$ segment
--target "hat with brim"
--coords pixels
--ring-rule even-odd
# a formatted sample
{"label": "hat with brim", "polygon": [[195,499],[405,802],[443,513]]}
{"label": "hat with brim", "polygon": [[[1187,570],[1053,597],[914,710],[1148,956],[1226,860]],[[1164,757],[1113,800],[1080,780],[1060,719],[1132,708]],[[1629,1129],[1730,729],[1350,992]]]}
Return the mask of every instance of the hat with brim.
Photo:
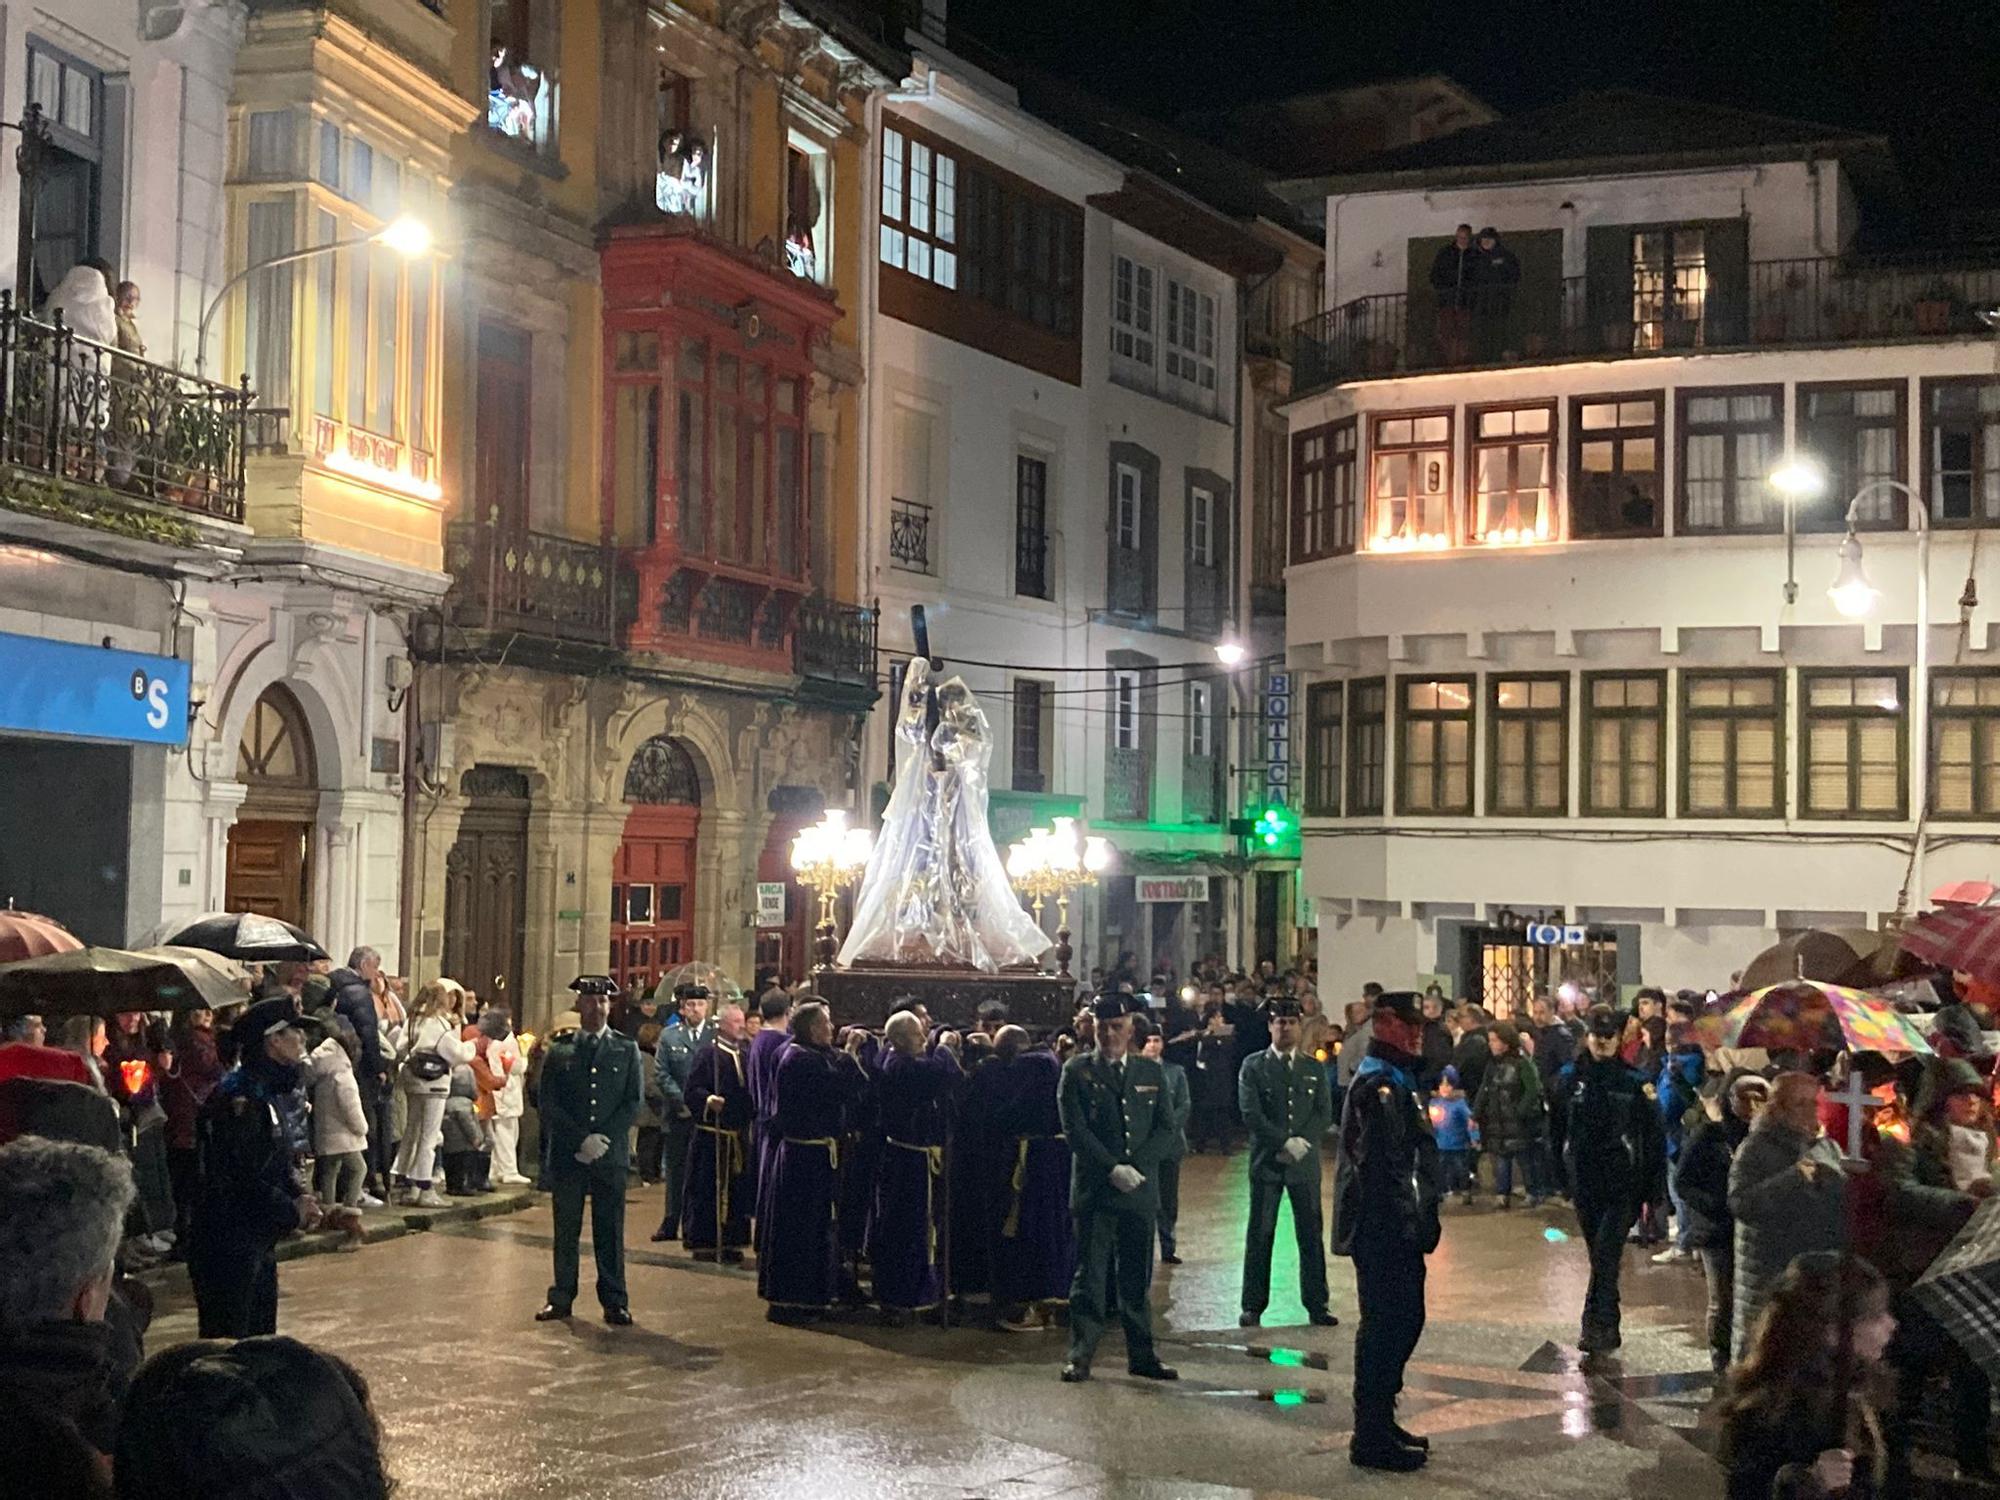
{"label": "hat with brim", "polygon": [[571,981],[568,988],[579,995],[594,995],[614,997],[621,993],[619,987],[614,979],[605,975],[580,975]]}
{"label": "hat with brim", "polygon": [[1137,1008],[1133,996],[1116,990],[1108,990],[1099,994],[1092,1003],[1091,1011],[1098,1020],[1113,1020],[1133,1013]]}
{"label": "hat with brim", "polygon": [[1418,1024],[1422,1022],[1421,997],[1414,991],[1393,991],[1378,995],[1373,1002],[1373,1013],[1378,1014],[1386,1011],[1411,1024]]}

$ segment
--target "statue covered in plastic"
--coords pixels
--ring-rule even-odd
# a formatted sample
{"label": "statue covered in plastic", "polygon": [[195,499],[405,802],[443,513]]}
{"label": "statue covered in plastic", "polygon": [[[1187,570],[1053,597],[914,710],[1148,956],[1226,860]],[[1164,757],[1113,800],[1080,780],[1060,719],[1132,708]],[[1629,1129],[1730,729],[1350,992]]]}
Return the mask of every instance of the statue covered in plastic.
{"label": "statue covered in plastic", "polygon": [[992,752],[991,727],[975,696],[956,675],[933,687],[930,661],[920,655],[909,662],[898,710],[897,736],[903,750],[881,830],[861,886],[850,931],[838,959],[843,966],[864,962],[969,964],[987,972],[1037,961],[1052,943],[1016,899],[988,827],[988,774]]}

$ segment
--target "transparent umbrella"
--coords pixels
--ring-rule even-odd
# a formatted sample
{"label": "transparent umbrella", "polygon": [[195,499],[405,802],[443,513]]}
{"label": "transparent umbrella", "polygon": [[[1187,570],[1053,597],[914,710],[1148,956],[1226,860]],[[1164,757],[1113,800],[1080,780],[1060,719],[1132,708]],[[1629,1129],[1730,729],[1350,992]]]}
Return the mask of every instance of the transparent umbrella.
{"label": "transparent umbrella", "polygon": [[712,1002],[718,1005],[726,1001],[740,1003],[744,997],[741,987],[716,965],[701,960],[682,965],[664,976],[655,990],[655,996],[662,1000],[672,999],[683,987],[699,987],[705,989]]}

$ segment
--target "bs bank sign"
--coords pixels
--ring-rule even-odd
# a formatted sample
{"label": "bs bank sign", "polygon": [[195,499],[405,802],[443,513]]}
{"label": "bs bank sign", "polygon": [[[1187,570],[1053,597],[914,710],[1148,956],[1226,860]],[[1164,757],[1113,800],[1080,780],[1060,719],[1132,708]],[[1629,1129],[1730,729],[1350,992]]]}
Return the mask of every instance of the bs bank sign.
{"label": "bs bank sign", "polygon": [[178,659],[0,633],[0,729],[91,739],[178,746],[186,742],[189,728],[190,665]]}

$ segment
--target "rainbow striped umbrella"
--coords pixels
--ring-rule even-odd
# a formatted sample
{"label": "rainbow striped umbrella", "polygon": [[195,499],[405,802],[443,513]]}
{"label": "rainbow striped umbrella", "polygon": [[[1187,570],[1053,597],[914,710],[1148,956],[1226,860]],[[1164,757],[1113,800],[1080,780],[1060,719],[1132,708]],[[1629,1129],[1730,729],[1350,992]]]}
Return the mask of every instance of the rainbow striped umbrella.
{"label": "rainbow striped umbrella", "polygon": [[1874,1052],[1891,1055],[1929,1055],[1933,1050],[1916,1026],[1890,1003],[1865,992],[1833,984],[1808,981],[1793,981],[1752,992],[1724,1015],[1720,1045],[1776,1051],[1827,1049]]}

